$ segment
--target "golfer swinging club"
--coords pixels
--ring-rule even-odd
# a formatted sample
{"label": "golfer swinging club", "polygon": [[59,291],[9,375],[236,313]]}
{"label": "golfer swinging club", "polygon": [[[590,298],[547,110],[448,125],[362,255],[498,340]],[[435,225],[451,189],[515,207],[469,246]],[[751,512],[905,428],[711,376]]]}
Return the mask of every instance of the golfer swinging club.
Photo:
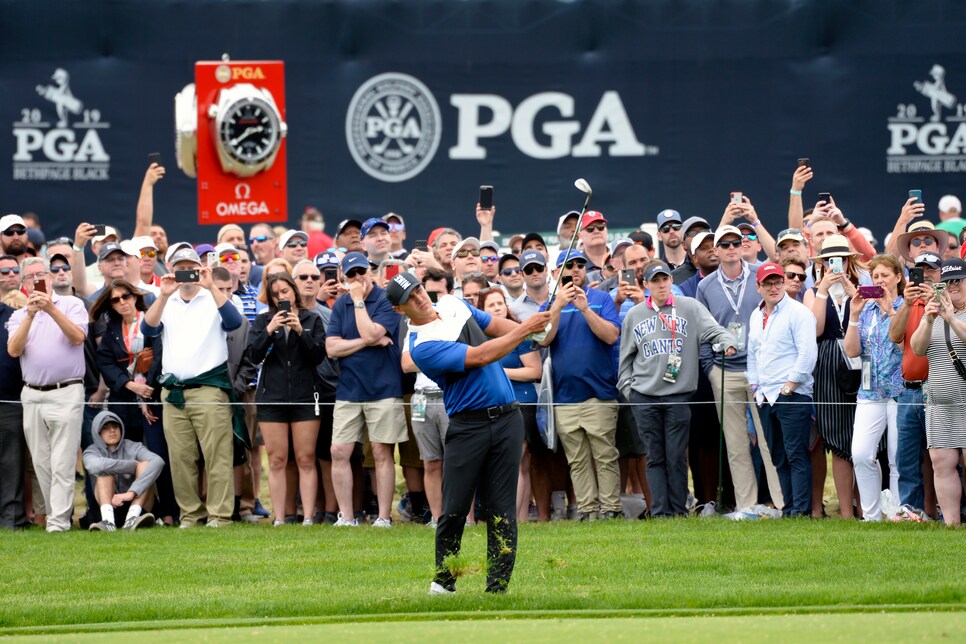
{"label": "golfer swinging club", "polygon": [[537,313],[520,326],[510,320],[493,317],[450,295],[441,296],[435,306],[417,278],[412,273],[400,273],[386,285],[387,296],[395,311],[409,318],[409,352],[415,365],[443,389],[443,402],[450,421],[446,436],[442,486],[442,512],[436,532],[436,572],[429,591],[431,595],[454,593],[456,580],[447,566],[446,557],[459,553],[467,514],[476,493],[479,497],[487,523],[487,592],[505,592],[514,567],[517,541],[516,504],[517,479],[524,435],[524,422],[510,382],[499,362],[530,335],[543,330],[549,321],[549,313]]}

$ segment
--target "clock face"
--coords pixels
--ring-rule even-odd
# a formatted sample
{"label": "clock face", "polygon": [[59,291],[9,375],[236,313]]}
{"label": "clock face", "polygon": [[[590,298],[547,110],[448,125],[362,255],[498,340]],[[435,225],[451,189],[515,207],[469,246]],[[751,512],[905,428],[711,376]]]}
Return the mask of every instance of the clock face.
{"label": "clock face", "polygon": [[279,122],[274,110],[263,100],[256,98],[247,98],[230,104],[226,111],[220,127],[220,136],[225,148],[232,157],[243,164],[255,164],[269,156],[279,144]]}

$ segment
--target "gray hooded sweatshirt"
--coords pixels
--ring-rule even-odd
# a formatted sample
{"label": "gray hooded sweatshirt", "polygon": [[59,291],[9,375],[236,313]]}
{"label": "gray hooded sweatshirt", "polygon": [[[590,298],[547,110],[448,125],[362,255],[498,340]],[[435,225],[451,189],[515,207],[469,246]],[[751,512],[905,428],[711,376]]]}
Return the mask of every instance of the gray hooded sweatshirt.
{"label": "gray hooded sweatshirt", "polygon": [[[674,303],[676,321],[671,320],[672,306],[659,306],[662,315],[676,326],[673,341],[671,331],[646,301],[636,305],[627,314],[622,326],[618,380],[618,388],[627,396],[630,389],[649,396],[663,396],[695,392],[698,386],[699,350],[702,343],[721,343],[725,348],[736,347],[735,338],[716,321],[704,305],[691,297],[675,296]],[[674,384],[663,380],[670,352],[679,355],[682,360],[680,372]]]}
{"label": "gray hooded sweatshirt", "polygon": [[[139,497],[154,484],[165,464],[162,458],[150,451],[144,445],[124,439],[124,427],[119,417],[110,411],[102,411],[92,420],[92,434],[93,444],[83,451],[83,462],[86,472],[94,477],[112,475],[116,478],[116,493],[132,491]],[[109,421],[117,423],[121,428],[121,440],[114,449],[109,449],[101,437],[100,430]],[[135,474],[138,462],[147,462],[148,466],[137,478]]]}

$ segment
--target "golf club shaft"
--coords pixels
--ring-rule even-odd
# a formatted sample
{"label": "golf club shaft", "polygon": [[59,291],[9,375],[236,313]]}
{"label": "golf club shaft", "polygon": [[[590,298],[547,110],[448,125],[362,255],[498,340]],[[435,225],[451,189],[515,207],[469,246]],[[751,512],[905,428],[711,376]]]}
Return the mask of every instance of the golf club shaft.
{"label": "golf club shaft", "polygon": [[[592,193],[587,193],[578,221],[571,239],[563,262],[560,267],[565,267],[569,259],[571,254],[575,247],[583,219],[583,217],[587,210]],[[548,311],[554,300],[557,289],[560,283],[559,277],[555,283],[548,299]],[[548,323],[546,329],[548,333],[552,325]]]}

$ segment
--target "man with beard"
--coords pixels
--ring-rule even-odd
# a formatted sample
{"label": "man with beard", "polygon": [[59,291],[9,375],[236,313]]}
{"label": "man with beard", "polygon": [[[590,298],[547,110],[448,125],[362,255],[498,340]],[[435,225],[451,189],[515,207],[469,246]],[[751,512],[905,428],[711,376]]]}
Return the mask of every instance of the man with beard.
{"label": "man with beard", "polygon": [[15,214],[10,214],[0,218],[0,249],[4,255],[9,255],[15,258],[18,264],[26,256],[27,250],[27,228],[22,218]]}
{"label": "man with beard", "polygon": [[686,248],[682,245],[683,239],[682,231],[683,225],[681,215],[677,210],[667,209],[660,212],[657,217],[658,237],[663,246],[664,259],[673,270],[684,263],[686,256]]}

